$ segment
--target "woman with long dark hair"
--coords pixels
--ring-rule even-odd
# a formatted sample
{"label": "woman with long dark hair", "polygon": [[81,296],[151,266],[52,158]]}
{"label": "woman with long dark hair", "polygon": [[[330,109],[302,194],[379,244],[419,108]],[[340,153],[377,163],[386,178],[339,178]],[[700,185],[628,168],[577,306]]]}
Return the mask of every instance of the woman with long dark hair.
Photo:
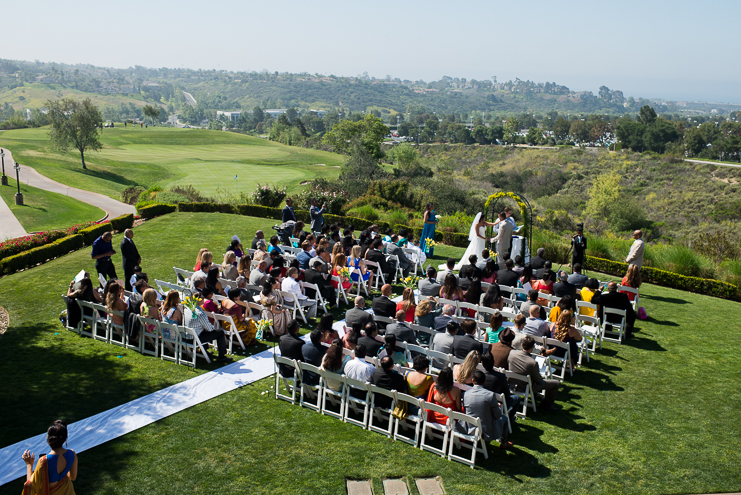
{"label": "woman with long dark hair", "polygon": [[[482,290],[482,281],[478,278],[474,278],[469,286],[468,290],[465,293],[464,297],[464,301],[475,305],[479,305],[483,293]],[[469,317],[473,318],[476,314],[476,310],[471,309],[467,309]]]}
{"label": "woman with long dark hair", "polygon": [[[321,365],[321,369],[340,375],[344,373],[345,366],[351,359],[349,355],[344,355],[343,348],[344,348],[342,340],[338,338],[333,340],[330,346],[327,350],[322,359]],[[329,388],[335,391],[339,391],[342,387],[342,383],[339,379],[335,380],[327,377],[326,383]]]}
{"label": "woman with long dark hair", "polygon": [[440,290],[439,294],[441,298],[457,301],[464,299],[464,294],[462,290],[458,284],[458,278],[452,273],[448,273],[444,279],[443,285]]}
{"label": "woman with long dark hair", "polygon": [[523,271],[522,277],[518,278],[517,287],[525,290],[525,294],[518,294],[517,299],[521,301],[526,301],[528,291],[532,289],[532,284],[535,280],[533,276],[533,269],[532,265],[528,263],[528,264],[524,266]]}
{"label": "woman with long dark hair", "polygon": [[[448,367],[444,367],[440,372],[436,383],[431,386],[428,393],[427,401],[445,408],[450,408],[452,411],[461,412],[461,390],[454,386],[453,368]],[[447,420],[447,416],[432,411],[428,411],[428,421],[441,424],[445,424]]]}
{"label": "woman with long dark hair", "polygon": [[435,231],[438,221],[433,207],[433,203],[427,203],[423,216],[424,227],[420,237],[420,247],[428,258],[432,258],[434,254],[434,247],[428,246],[427,239],[434,240],[435,238]]}
{"label": "woman with long dark hair", "polygon": [[317,328],[321,333],[321,343],[331,344],[335,339],[339,339],[339,333],[333,329],[334,317],[331,313],[325,313],[321,318]]}
{"label": "woman with long dark hair", "polygon": [[226,297],[226,294],[223,289],[221,282],[218,280],[219,276],[219,268],[216,264],[209,267],[207,276],[206,281],[206,285],[210,287],[217,293],[222,296]]}
{"label": "woman with long dark hair", "polygon": [[494,309],[501,310],[504,305],[503,297],[501,295],[501,291],[499,285],[493,282],[487,290],[482,301],[481,302],[481,306]]}
{"label": "woman with long dark hair", "polygon": [[400,348],[396,347],[397,340],[395,334],[386,334],[384,337],[384,345],[379,352],[378,357],[379,360],[386,356],[390,356],[396,365],[407,367],[411,358],[410,354]]}
{"label": "woman with long dark hair", "polygon": [[497,277],[498,266],[496,262],[493,258],[489,258],[486,263],[482,272],[482,282],[491,284],[495,282]]}
{"label": "woman with long dark hair", "polygon": [[275,336],[283,336],[287,331],[287,327],[288,323],[291,319],[290,312],[282,307],[276,291],[280,289],[280,282],[275,278],[269,275],[263,285],[263,288],[260,294],[260,302],[262,306],[266,308],[268,315],[273,321],[273,332]]}

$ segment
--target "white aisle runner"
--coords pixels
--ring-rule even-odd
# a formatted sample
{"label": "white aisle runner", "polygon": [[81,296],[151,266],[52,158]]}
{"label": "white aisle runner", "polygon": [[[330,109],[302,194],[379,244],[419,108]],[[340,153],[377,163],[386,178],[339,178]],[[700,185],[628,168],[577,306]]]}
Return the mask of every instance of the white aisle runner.
{"label": "white aisle runner", "polygon": [[[264,378],[274,373],[273,348],[223,367],[161,390],[69,425],[70,447],[79,453],[136,430],[168,416],[213,398]],[[50,450],[46,441],[46,432],[6,447],[0,450],[0,486],[26,475],[25,463],[21,458],[22,452],[27,449],[35,453],[38,460],[39,454],[45,454]],[[276,346],[275,351],[280,354]]]}

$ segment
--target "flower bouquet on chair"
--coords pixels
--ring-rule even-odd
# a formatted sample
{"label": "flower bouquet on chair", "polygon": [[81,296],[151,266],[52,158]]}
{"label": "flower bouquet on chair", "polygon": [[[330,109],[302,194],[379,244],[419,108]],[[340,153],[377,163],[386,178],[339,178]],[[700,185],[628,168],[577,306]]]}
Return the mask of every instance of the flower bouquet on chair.
{"label": "flower bouquet on chair", "polygon": [[191,295],[186,297],[182,302],[183,307],[187,311],[184,311],[184,320],[185,326],[192,327],[194,326],[194,322],[198,319],[198,311],[203,311],[200,307],[201,300],[199,297]]}
{"label": "flower bouquet on chair", "polygon": [[256,324],[257,328],[257,332],[255,338],[257,340],[262,340],[265,332],[267,330],[273,325],[273,320],[261,319]]}
{"label": "flower bouquet on chair", "polygon": [[344,284],[344,282],[348,282],[350,281],[351,273],[350,269],[348,267],[344,267],[339,269],[338,274]]}
{"label": "flower bouquet on chair", "polygon": [[402,279],[402,283],[406,289],[407,288],[416,289],[420,277],[414,276],[406,276],[408,277]]}

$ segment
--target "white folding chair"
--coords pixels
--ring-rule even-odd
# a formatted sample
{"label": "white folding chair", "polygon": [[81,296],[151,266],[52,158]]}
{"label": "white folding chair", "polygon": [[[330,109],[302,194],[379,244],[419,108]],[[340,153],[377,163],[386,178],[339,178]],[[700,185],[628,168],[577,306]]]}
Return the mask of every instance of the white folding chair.
{"label": "white folding chair", "polygon": [[[432,328],[431,328],[416,324],[410,324],[410,328],[416,332],[419,340],[420,333],[426,335],[429,343],[426,345],[431,345],[432,339],[437,332]],[[425,344],[420,344],[423,345]]]}
{"label": "white folding chair", "polygon": [[[323,395],[322,391],[321,370],[317,367],[308,363],[300,362],[296,362],[297,367],[301,377],[299,402],[302,407],[306,407],[316,411],[317,412],[321,412],[322,408],[322,401]],[[307,372],[316,374],[320,382],[316,385],[311,385],[306,383],[305,376]],[[315,401],[305,400],[305,396]]]}
{"label": "white folding chair", "polygon": [[556,370],[560,370],[560,374],[551,374],[551,376],[557,378],[561,381],[565,380],[566,369],[568,368],[571,377],[573,375],[572,358],[570,344],[556,339],[549,338],[545,338],[543,343],[547,346],[552,346],[564,349],[565,354],[564,357],[559,357],[552,354],[547,356],[548,361],[547,365],[550,370],[552,364]]}
{"label": "white folding chair", "polygon": [[[65,323],[65,328],[76,333],[80,334],[80,328],[82,324],[82,319],[81,317],[77,326],[73,327],[69,326],[69,313],[68,311],[67,316]],[[69,308],[70,298],[65,294],[61,294],[66,308]],[[75,304],[79,307],[82,314],[82,309],[77,302],[75,298]]]}
{"label": "white folding chair", "polygon": [[[139,352],[146,355],[159,356],[159,345],[160,321],[138,315],[138,319],[140,324],[139,339]],[[147,349],[147,344],[150,344],[153,350]],[[148,331],[150,326],[154,327],[151,332]]]}
{"label": "white folding chair", "polygon": [[[451,420],[452,424],[450,431],[450,442],[448,454],[448,460],[455,460],[467,465],[474,469],[475,465],[476,456],[478,452],[483,453],[485,459],[488,459],[488,453],[485,441],[482,434],[481,419],[466,414],[449,410],[448,414]],[[459,456],[454,453],[456,447],[467,448],[471,448],[471,457],[469,458]],[[465,423],[474,427],[473,433],[463,433],[456,428],[456,423]]]}
{"label": "white folding chair", "polygon": [[224,288],[228,285],[230,289],[237,289],[238,287],[236,281],[222,278],[218,278],[217,280],[221,283],[223,289]]}
{"label": "white folding chair", "polygon": [[387,260],[394,262],[396,267],[393,280],[391,283],[394,284],[400,279],[404,278],[402,266],[401,268],[399,259],[397,255],[387,255]]}
{"label": "white folding chair", "polygon": [[159,353],[160,359],[179,363],[179,358],[180,332],[177,325],[164,322],[159,322],[160,334],[160,349]]}
{"label": "white folding chair", "polygon": [[373,318],[374,322],[378,322],[387,324],[391,324],[396,322],[395,318],[387,317],[373,314]]}
{"label": "white folding chair", "polygon": [[332,276],[332,281],[337,283],[336,294],[336,306],[339,307],[340,305],[340,297],[344,300],[345,305],[348,305],[347,293],[343,287],[341,278],[337,276]]}
{"label": "white folding chair", "polygon": [[214,313],[213,316],[215,322],[219,322],[219,326],[223,329],[225,334],[229,340],[228,353],[233,355],[233,341],[235,337],[243,350],[247,349],[246,348],[231,315],[225,315]]}
{"label": "white folding chair", "polygon": [[[477,319],[478,313],[480,306],[476,304],[470,303],[463,301],[458,302],[458,307],[459,317],[466,319]],[[474,311],[474,316],[470,316],[469,310]]]}
{"label": "white folding chair", "polygon": [[306,282],[300,282],[305,289],[309,289],[315,292],[315,298],[308,298],[307,300],[316,304],[317,308],[317,312],[321,308],[325,315],[330,311],[326,308],[326,303],[320,291],[318,285]]}
{"label": "white folding chair", "polygon": [[455,313],[453,313],[457,316],[459,315],[458,306],[458,301],[453,300],[440,297],[436,300],[440,306],[449,305],[451,305],[454,309],[455,307]]}
{"label": "white folding chair", "polygon": [[[448,453],[448,442],[450,437],[451,423],[451,419],[450,414],[451,410],[435,404],[423,402],[424,420],[421,434],[420,449],[439,454],[440,456],[445,457]],[[434,422],[428,420],[428,413],[430,411],[438,413],[446,416],[446,423],[442,424]],[[428,440],[438,439],[442,440],[442,448],[439,449],[427,443]]]}
{"label": "white folding chair", "polygon": [[[393,440],[408,443],[416,447],[419,441],[420,430],[426,416],[423,408],[424,400],[402,393],[396,392],[395,397],[396,405],[403,402],[407,403],[407,407],[409,412],[405,419],[394,418]],[[399,433],[399,425],[405,431],[410,430],[410,423],[414,425],[414,436],[412,437]]]}
{"label": "white folding chair", "polygon": [[420,260],[415,249],[409,248],[402,248],[403,252],[404,252],[408,259],[414,263],[413,272],[413,276],[416,276],[418,271],[420,270]]}
{"label": "white folding chair", "polygon": [[[109,342],[110,333],[110,329],[108,323],[108,315],[107,317],[108,310],[106,306],[101,304],[95,303],[89,303],[95,311],[94,314],[99,316],[101,312],[107,315],[104,317],[100,317],[96,319],[96,324],[94,328],[94,332],[92,337],[97,340],[101,340],[107,343]],[[102,335],[99,333],[101,328],[102,326],[103,333]]]}
{"label": "white folding chair", "polygon": [[618,291],[634,295],[634,299],[631,303],[635,311],[638,311],[639,303],[639,291],[638,289],[622,285],[618,285]]}
{"label": "white folding chair", "polygon": [[374,273],[372,289],[379,290],[381,289],[379,288],[386,284],[385,276],[382,271],[381,266],[376,262],[368,260],[364,260],[367,268],[369,269],[374,268]]}
{"label": "white folding chair", "polygon": [[113,322],[113,315],[117,316],[123,319],[124,317],[124,311],[108,310],[107,317],[108,337],[108,341],[110,344],[119,345],[123,347],[127,347],[128,336],[124,324],[117,324]]}
{"label": "white folding chair", "polygon": [[[292,317],[296,320],[296,313],[300,314],[301,317],[304,322],[304,324],[308,324],[302,305],[295,294],[286,291],[278,290],[277,292],[281,297],[283,301],[284,306],[288,309],[292,311]],[[291,299],[290,301],[286,299]]]}
{"label": "white folding chair", "polygon": [[431,349],[428,349],[428,355],[431,363],[430,366],[430,373],[435,374],[439,374],[440,371],[447,366],[452,367],[454,366],[453,362],[453,358],[452,354],[447,354],[439,351],[435,351]]}
{"label": "white folding chair", "polygon": [[[613,308],[603,308],[603,319],[601,327],[601,340],[615,343],[622,344],[623,335],[626,327],[626,310],[621,310]],[[620,317],[620,323],[612,323],[607,321],[609,315],[614,315]],[[617,334],[617,338],[605,335],[613,335]]]}
{"label": "white folding chair", "polygon": [[190,271],[173,267],[173,269],[176,275],[177,284],[184,287],[188,287],[190,278],[194,273]]}
{"label": "white folding chair", "polygon": [[[80,328],[79,335],[93,338],[95,334],[97,321],[102,320],[103,325],[105,325],[105,319],[100,318],[98,313],[94,308],[91,303],[77,299],[77,304],[80,306],[81,316]],[[85,311],[87,308],[90,314],[86,316]],[[85,329],[89,326],[89,331]]]}
{"label": "white folding chair", "polygon": [[586,355],[587,361],[589,363],[589,352],[596,352],[597,343],[600,342],[601,333],[600,329],[599,320],[597,317],[588,316],[577,313],[575,326],[582,336],[582,340],[579,344],[580,355],[579,356],[578,364],[581,365],[582,361],[582,356]]}
{"label": "white folding chair", "polygon": [[[393,434],[394,418],[392,413],[396,405],[396,391],[391,391],[371,384],[369,385],[370,405],[370,416],[368,422],[368,430],[376,432],[385,435],[390,439]],[[385,396],[391,400],[389,407],[385,408],[381,407],[376,404],[376,396]],[[381,423],[388,421],[386,428],[374,424],[374,417]]]}
{"label": "white folding chair", "polygon": [[[295,361],[276,354],[274,354],[274,359],[277,369],[275,376],[275,398],[278,399],[285,400],[293,404],[296,404],[296,370]],[[291,368],[291,376],[283,376],[280,365],[283,365]],[[287,392],[291,392],[291,395],[285,395],[280,392],[280,385],[281,379]]]}
{"label": "white folding chair", "polygon": [[[519,395],[522,399],[522,411],[516,414],[521,417],[526,417],[528,405],[532,407],[534,412],[537,411],[535,400],[535,395],[530,376],[522,375],[508,370],[504,370],[513,395]],[[520,390],[523,386],[525,390]]]}
{"label": "white folding chair", "polygon": [[[346,388],[345,395],[345,406],[343,418],[343,422],[348,422],[357,426],[367,429],[370,407],[370,403],[368,395],[370,383],[352,379],[343,374],[342,378],[344,387]],[[358,415],[362,407],[363,421],[352,418],[349,413],[351,409]],[[352,389],[365,392],[365,398],[356,397],[352,395]]]}
{"label": "white folding chair", "polygon": [[[510,418],[509,414],[513,407],[508,408],[504,394],[494,393],[495,397],[499,403],[502,411],[506,416],[507,420],[508,430],[511,435],[512,432],[512,427]],[[499,370],[502,372],[504,370]]]}
{"label": "white folding chair", "polygon": [[371,296],[368,290],[367,283],[363,278],[362,274],[358,270],[358,278],[356,282],[350,278],[351,285],[347,291],[348,296],[352,296],[353,287],[357,287],[357,291],[356,296],[361,296],[361,287],[367,298]]}
{"label": "white folding chair", "polygon": [[176,326],[177,330],[179,334],[177,347],[178,351],[178,364],[186,364],[193,367],[195,370],[197,363],[197,358],[199,351],[209,364],[210,360],[199,338],[194,329],[184,326]]}
{"label": "white folding chair", "polygon": [[[342,378],[339,374],[326,370],[320,368],[320,375],[322,379],[322,391],[321,414],[335,417],[341,420],[344,416],[344,408],[346,403],[344,395],[346,389],[343,387]],[[339,412],[334,411],[328,407],[328,399],[331,404],[335,406],[339,404]],[[335,390],[330,387],[338,385],[339,390]]]}

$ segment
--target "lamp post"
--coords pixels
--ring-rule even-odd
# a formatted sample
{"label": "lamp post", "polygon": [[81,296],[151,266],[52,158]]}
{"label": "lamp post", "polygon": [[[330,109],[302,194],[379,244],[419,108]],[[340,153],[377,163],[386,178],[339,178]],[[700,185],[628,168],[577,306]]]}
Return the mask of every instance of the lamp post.
{"label": "lamp post", "polygon": [[5,173],[4,164],[4,150],[0,150],[0,158],[2,162],[2,174],[1,183],[2,185],[6,186],[8,185],[8,181],[7,177]]}
{"label": "lamp post", "polygon": [[20,191],[20,183],[19,176],[20,166],[16,161],[15,166],[15,167],[17,178],[17,183],[18,191],[15,195],[15,204],[18,205],[23,205],[23,196]]}

